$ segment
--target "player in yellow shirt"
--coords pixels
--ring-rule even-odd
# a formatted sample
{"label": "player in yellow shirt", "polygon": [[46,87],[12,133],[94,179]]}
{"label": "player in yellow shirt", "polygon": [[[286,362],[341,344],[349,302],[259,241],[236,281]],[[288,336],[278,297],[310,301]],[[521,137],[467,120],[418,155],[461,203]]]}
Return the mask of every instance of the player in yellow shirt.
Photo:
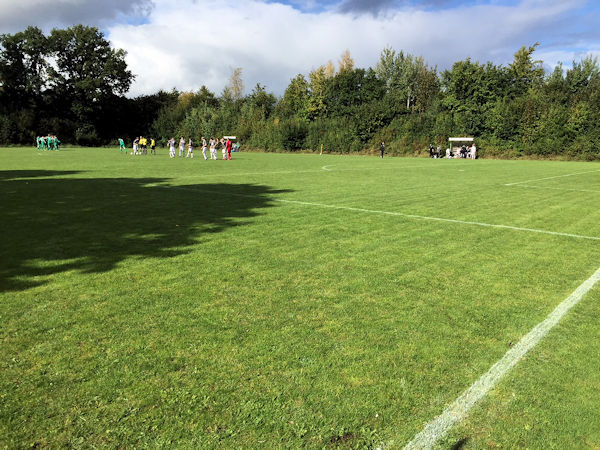
{"label": "player in yellow shirt", "polygon": [[142,154],[145,155],[147,155],[147,140],[146,138],[142,136],[140,139],[140,145],[142,150]]}

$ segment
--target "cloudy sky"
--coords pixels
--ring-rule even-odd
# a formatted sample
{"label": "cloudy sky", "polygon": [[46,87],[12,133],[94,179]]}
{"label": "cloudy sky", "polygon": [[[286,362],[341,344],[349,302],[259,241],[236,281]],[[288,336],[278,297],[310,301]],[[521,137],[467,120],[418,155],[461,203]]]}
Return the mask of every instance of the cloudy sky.
{"label": "cloudy sky", "polygon": [[600,55],[600,2],[594,0],[256,0],[0,0],[0,33],[13,33],[33,24],[48,32],[55,27],[65,27],[80,23],[99,27],[114,46],[126,50],[129,67],[137,75],[129,96],[153,93],[160,89],[197,90],[202,84],[217,94],[221,93],[233,68],[241,66],[247,93],[259,82],[277,95],[282,95],[291,78],[300,73],[305,73],[331,60],[336,64],[343,51],[349,50],[358,67],[374,67],[385,46],[424,57],[428,64],[442,70],[450,68],[454,62],[469,58],[476,61],[509,64],[520,46],[541,43],[535,55],[550,69],[559,61],[566,65],[587,55]]}

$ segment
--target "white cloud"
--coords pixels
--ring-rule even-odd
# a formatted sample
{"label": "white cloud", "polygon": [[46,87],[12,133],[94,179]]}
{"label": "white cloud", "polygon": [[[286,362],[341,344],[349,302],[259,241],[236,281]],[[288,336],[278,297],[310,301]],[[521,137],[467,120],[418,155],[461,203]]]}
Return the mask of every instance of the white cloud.
{"label": "white cloud", "polygon": [[[305,12],[280,3],[267,3],[257,0],[155,0],[153,10],[143,25],[116,24],[107,28],[107,34],[114,47],[126,49],[129,67],[138,76],[129,95],[151,94],[160,89],[198,90],[203,84],[217,94],[221,94],[233,67],[242,67],[247,92],[258,82],[281,96],[290,79],[300,72],[305,74],[329,60],[336,62],[343,51],[349,49],[358,67],[374,67],[383,48],[388,45],[395,49],[423,56],[428,63],[442,69],[450,68],[452,63],[468,58],[482,62],[509,63],[519,46],[542,42],[535,57],[578,59],[581,53],[600,47],[598,36],[579,45],[574,51],[561,47],[557,39],[573,39],[578,30],[564,26],[571,14],[585,6],[585,0],[523,0],[515,6],[508,6],[495,2],[435,10],[421,10],[413,6],[375,16],[371,14],[343,14],[335,7],[319,13]],[[62,5],[72,2],[89,4],[91,0],[57,0]],[[128,5],[149,5],[148,0],[129,0]],[[36,0],[41,4],[48,4],[50,0]],[[119,1],[109,0],[113,8]],[[544,39],[553,42],[545,47]]]}

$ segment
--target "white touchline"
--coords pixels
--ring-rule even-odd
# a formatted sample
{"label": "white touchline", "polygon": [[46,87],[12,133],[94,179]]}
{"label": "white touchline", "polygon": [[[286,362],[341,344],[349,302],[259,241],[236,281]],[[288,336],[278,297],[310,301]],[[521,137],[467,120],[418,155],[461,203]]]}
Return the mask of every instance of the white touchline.
{"label": "white touchline", "polygon": [[519,184],[518,187],[530,188],[541,189],[553,190],[566,191],[582,192],[593,193],[600,193],[600,190],[594,190],[578,189],[560,188],[552,187],[540,186],[525,184]]}
{"label": "white touchline", "polygon": [[564,300],[548,315],[546,319],[537,325],[514,346],[482,376],[465,391],[437,417],[426,425],[403,449],[428,449],[433,447],[437,441],[447,433],[452,426],[466,417],[470,409],[494,387],[502,377],[516,365],[527,352],[537,345],[542,338],[565,316],[572,307],[579,303],[583,296],[593,288],[600,279],[600,267],[593,275],[584,282],[568,297]]}
{"label": "white touchline", "polygon": [[309,202],[280,199],[274,199],[274,201],[293,204],[312,206],[334,209],[338,209],[358,212],[396,216],[417,219],[452,223],[472,225],[486,227],[506,229],[552,235],[562,236],[583,239],[596,240],[600,241],[600,237],[596,236],[590,236],[536,229],[497,224],[493,224],[471,221],[464,221],[462,220],[425,216],[379,210],[375,210],[351,207],[331,205]]}
{"label": "white touchline", "polygon": [[310,170],[304,170],[290,171],[292,170],[280,171],[247,172],[227,173],[228,172],[221,173],[203,174],[199,174],[191,176],[187,176],[177,177],[177,179],[191,179],[213,177],[239,176],[252,175],[259,175],[282,174],[286,174],[309,173],[319,173],[323,170],[315,169]]}
{"label": "white touchline", "polygon": [[599,170],[590,171],[575,173],[568,174],[555,176],[536,179],[522,181],[520,182],[508,183],[504,185],[506,186],[511,186],[528,183],[530,182],[546,180],[558,178],[567,177],[584,174],[591,173],[600,172],[600,168]]}
{"label": "white touchline", "polygon": [[[387,211],[332,205],[301,201],[281,199],[273,198],[272,201],[291,204],[310,206],[333,209],[361,212],[366,213],[386,215],[424,220],[462,224],[504,229],[560,236],[583,239],[600,241],[600,237],[596,236],[590,236],[536,229],[497,224],[493,224],[478,222],[418,215]],[[215,193],[219,195],[219,192],[213,190],[200,188],[198,189],[186,186],[175,186],[151,184],[153,186],[189,191]],[[226,195],[242,197],[253,197],[251,194],[229,193]],[[134,181],[126,180],[118,180],[127,183]]]}

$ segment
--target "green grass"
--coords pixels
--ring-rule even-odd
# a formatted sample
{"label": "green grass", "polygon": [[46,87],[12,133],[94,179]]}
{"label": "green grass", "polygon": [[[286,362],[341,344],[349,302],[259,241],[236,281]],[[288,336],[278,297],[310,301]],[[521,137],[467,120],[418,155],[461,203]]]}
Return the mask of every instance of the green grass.
{"label": "green grass", "polygon": [[[29,149],[0,149],[0,202],[3,222],[0,257],[0,447],[162,446],[244,448],[367,447],[389,442],[403,446],[599,267],[600,240],[384,214],[379,211],[543,230],[594,237],[600,236],[600,163],[479,160],[475,161],[276,154],[235,154],[231,162],[168,158],[163,149],[157,157],[121,155],[116,149],[72,149],[44,153]],[[569,447],[599,448],[598,309],[599,287],[595,287],[575,310],[535,348],[443,442],[442,446]],[[509,182],[544,179],[506,187]]]}

